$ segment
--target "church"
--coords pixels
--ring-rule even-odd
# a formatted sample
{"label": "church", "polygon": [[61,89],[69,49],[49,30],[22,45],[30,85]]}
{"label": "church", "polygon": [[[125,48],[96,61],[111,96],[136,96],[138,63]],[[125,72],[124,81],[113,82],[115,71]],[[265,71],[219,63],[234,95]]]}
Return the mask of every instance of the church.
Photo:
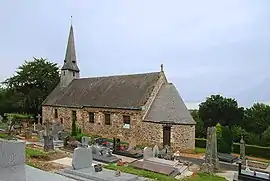
{"label": "church", "polygon": [[80,70],[77,64],[73,28],[71,24],[68,40],[65,58],[61,70],[61,79],[57,86],[42,103],[42,120],[56,121],[63,124],[66,130],[71,130],[72,119],[75,119],[77,125],[84,133],[88,133],[92,135],[99,135],[106,138],[119,138],[123,141],[129,142],[131,139],[135,139],[137,145],[146,145],[153,146],[156,144],[160,146],[170,145],[174,150],[185,151],[191,151],[195,149],[195,122],[178,92],[175,86],[167,80],[162,64],[159,71],[153,72],[124,75],[117,75],[98,77],[80,78]]}

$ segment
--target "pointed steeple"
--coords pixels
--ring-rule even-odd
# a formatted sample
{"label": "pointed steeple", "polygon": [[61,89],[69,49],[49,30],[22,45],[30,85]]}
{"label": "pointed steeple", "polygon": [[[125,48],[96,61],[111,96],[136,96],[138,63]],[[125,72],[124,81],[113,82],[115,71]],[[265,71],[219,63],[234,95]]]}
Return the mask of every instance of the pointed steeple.
{"label": "pointed steeple", "polygon": [[74,38],[73,27],[71,23],[70,29],[68,41],[66,52],[63,68],[62,66],[62,70],[69,70],[73,71],[78,72],[80,71],[77,65],[76,55],[75,48]]}

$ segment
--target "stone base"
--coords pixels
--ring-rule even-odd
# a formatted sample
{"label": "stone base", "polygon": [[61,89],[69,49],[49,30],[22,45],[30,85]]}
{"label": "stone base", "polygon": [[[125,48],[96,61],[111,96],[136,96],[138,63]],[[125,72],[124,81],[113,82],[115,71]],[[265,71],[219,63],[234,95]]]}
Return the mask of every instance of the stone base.
{"label": "stone base", "polygon": [[214,173],[214,165],[212,164],[207,163],[203,163],[201,166],[201,172],[210,174]]}

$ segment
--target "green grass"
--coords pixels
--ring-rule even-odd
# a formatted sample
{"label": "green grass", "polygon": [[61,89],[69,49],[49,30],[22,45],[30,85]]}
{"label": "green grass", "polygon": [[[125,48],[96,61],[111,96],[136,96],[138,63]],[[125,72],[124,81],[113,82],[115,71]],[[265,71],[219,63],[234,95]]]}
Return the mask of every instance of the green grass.
{"label": "green grass", "polygon": [[124,172],[132,174],[137,175],[148,178],[153,179],[160,181],[179,181],[176,178],[153,172],[144,170],[134,168],[130,166],[118,166],[114,164],[110,164],[108,165],[104,165],[104,168],[112,170],[118,170],[118,169]]}
{"label": "green grass", "polygon": [[48,159],[48,153],[45,152],[37,149],[26,147],[26,157],[29,158],[35,158]]}
{"label": "green grass", "polygon": [[201,148],[197,147],[195,149],[195,153],[205,153],[206,149],[205,148]]}
{"label": "green grass", "polygon": [[[104,165],[103,167],[107,169],[114,170],[118,170],[118,169],[124,172],[136,175],[147,178],[153,179],[159,181],[179,181],[179,180],[173,177],[164,175],[162,174],[156,173],[149,171],[139,169],[129,166],[118,166],[114,164],[110,164],[108,165]],[[183,181],[226,181],[226,179],[218,176],[206,174],[204,173],[198,173],[197,175],[193,176],[183,179]]]}
{"label": "green grass", "polygon": [[0,129],[7,129],[8,128],[8,124],[6,123],[0,123]]}
{"label": "green grass", "polygon": [[189,177],[182,180],[183,181],[226,181],[226,179],[225,178],[213,175],[211,175],[204,173],[199,173],[194,176]]}
{"label": "green grass", "polygon": [[8,137],[8,135],[4,133],[0,133],[0,138],[5,139],[9,138]]}

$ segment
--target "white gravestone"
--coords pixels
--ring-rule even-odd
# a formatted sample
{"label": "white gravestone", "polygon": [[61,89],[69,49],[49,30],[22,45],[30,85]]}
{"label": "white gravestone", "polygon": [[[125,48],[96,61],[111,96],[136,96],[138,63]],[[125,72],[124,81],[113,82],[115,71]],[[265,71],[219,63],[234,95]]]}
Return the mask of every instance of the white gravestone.
{"label": "white gravestone", "polygon": [[87,147],[88,146],[90,141],[91,141],[91,138],[86,136],[83,136],[81,142],[82,143],[82,147]]}
{"label": "white gravestone", "polygon": [[156,144],[153,148],[153,157],[158,157],[159,153],[159,148]]}
{"label": "white gravestone", "polygon": [[93,167],[92,166],[92,151],[91,147],[77,147],[79,148],[75,148],[74,151],[72,162],[72,166],[74,170],[85,168]]}
{"label": "white gravestone", "polygon": [[153,157],[153,153],[152,148],[145,147],[143,151],[143,159],[145,160],[151,157]]}

